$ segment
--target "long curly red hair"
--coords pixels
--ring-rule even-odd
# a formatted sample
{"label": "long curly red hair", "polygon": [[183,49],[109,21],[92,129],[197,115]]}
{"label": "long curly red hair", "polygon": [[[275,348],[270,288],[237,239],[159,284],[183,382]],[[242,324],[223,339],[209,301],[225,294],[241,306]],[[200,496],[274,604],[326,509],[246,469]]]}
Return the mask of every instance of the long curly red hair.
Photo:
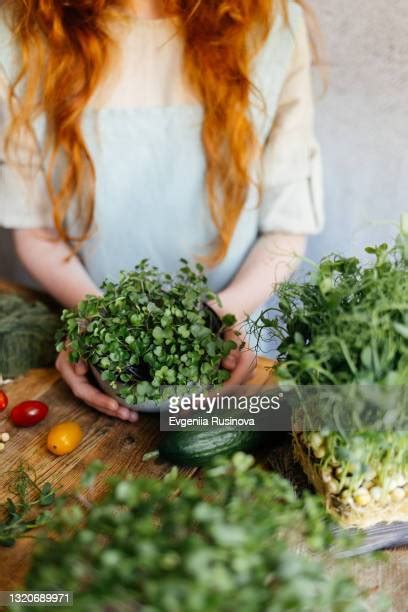
{"label": "long curly red hair", "polygon": [[[10,104],[12,119],[7,140],[8,145],[20,130],[32,130],[32,120],[42,112],[46,116],[48,137],[46,145],[47,179],[52,202],[54,223],[59,236],[76,248],[89,236],[94,216],[95,169],[81,129],[82,115],[93,94],[107,72],[116,42],[110,33],[113,20],[124,19],[131,8],[132,0],[6,0],[5,7],[10,18],[13,32],[21,52],[21,69],[10,89]],[[249,167],[256,150],[256,137],[249,115],[249,102],[252,85],[250,78],[251,60],[262,45],[278,13],[287,21],[287,0],[164,0],[165,12],[178,17],[185,50],[184,61],[186,74],[204,109],[202,140],[207,162],[206,183],[211,214],[218,232],[218,238],[207,263],[217,264],[225,255],[245,201],[250,181]],[[67,213],[73,201],[77,202],[81,228],[78,235],[69,235],[66,225]],[[64,159],[62,175],[55,181],[56,170],[61,168],[61,159]],[[16,87],[22,87],[20,93],[16,107]]]}

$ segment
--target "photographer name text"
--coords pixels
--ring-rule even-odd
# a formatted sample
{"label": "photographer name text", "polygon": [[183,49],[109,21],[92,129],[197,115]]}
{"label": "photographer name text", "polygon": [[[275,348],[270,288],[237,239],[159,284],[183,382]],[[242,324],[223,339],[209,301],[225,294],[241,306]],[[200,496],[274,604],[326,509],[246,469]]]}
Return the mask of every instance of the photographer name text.
{"label": "photographer name text", "polygon": [[169,409],[168,424],[173,427],[183,427],[232,426],[252,426],[256,424],[253,415],[259,415],[262,411],[280,410],[283,394],[272,396],[265,395],[261,396],[230,396],[218,394],[211,396],[193,393],[191,396],[171,397],[169,401]]}

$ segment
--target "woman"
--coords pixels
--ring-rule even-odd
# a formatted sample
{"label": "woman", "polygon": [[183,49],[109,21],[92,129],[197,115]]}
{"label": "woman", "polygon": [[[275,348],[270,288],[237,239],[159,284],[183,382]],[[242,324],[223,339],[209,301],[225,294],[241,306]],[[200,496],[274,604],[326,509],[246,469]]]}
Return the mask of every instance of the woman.
{"label": "woman", "polygon": [[[8,0],[2,4],[0,39],[1,80],[0,99],[0,224],[13,230],[18,257],[37,281],[61,303],[71,308],[87,294],[97,293],[100,282],[146,257],[163,270],[174,271],[181,257],[206,261],[211,288],[219,293],[223,306],[219,311],[234,312],[239,322],[265,302],[275,286],[291,273],[297,255],[304,253],[305,235],[318,232],[322,223],[319,151],[314,138],[309,43],[303,10],[298,3],[287,0],[63,0]],[[56,360],[58,369],[77,397],[106,414],[133,421],[138,417],[92,386],[86,377],[87,365],[71,365],[65,352]],[[249,351],[235,351],[223,363],[232,373],[231,382],[238,384],[246,381],[254,360]]]}

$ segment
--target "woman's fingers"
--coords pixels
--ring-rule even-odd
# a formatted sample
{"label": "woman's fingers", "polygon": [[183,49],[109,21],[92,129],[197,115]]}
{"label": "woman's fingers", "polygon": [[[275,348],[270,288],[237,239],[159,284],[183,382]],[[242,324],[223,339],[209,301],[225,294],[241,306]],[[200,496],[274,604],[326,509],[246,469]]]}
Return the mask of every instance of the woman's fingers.
{"label": "woman's fingers", "polygon": [[241,385],[247,382],[251,377],[256,367],[257,360],[255,354],[251,351],[247,350],[242,352],[241,352],[235,368],[232,369],[232,373],[230,379],[225,383],[224,388],[231,387],[237,385]]}
{"label": "woman's fingers", "polygon": [[56,366],[65,381],[71,389],[75,396],[97,408],[109,411],[113,413],[117,411],[119,407],[118,401],[104,394],[90,384],[85,376],[77,374],[68,359],[68,355],[61,353],[59,358],[57,360]]}
{"label": "woman's fingers", "polygon": [[123,406],[120,406],[116,416],[123,420],[128,421],[133,423],[137,421],[139,417],[138,413]]}
{"label": "woman's fingers", "polygon": [[75,372],[78,376],[84,376],[88,371],[88,364],[82,360],[81,360],[77,363],[73,364],[73,368]]}
{"label": "woman's fingers", "polygon": [[[88,405],[109,416],[132,422],[136,422],[138,419],[138,414],[121,405],[115,400],[105,395],[86,381],[86,382],[79,384],[73,392],[76,396]],[[113,403],[107,403],[106,400]]]}
{"label": "woman's fingers", "polygon": [[[246,347],[242,331],[238,331],[233,328],[231,328],[225,331],[224,338],[227,340],[233,340],[236,344],[238,348],[231,350],[228,356],[223,360],[222,365],[224,368],[232,373],[230,378],[223,387],[228,388],[237,385],[241,385],[247,382],[251,377],[256,367],[256,355]],[[243,348],[239,346],[243,344]]]}
{"label": "woman's fingers", "polygon": [[71,388],[75,396],[89,405],[108,413],[112,415],[117,415],[119,410],[119,405],[117,401],[105,395],[100,391],[91,385],[87,380],[78,378],[72,381]]}
{"label": "woman's fingers", "polygon": [[234,329],[230,327],[224,334],[224,340],[232,340],[237,346],[236,348],[231,350],[227,357],[223,360],[222,364],[224,368],[231,371],[236,368],[240,360],[242,354],[240,350],[239,346],[242,340],[241,334]]}
{"label": "woman's fingers", "polygon": [[[73,393],[76,397],[90,406],[107,415],[111,416],[132,422],[136,422],[138,418],[137,413],[119,405],[117,401],[102,392],[91,384],[89,382],[85,375],[87,371],[87,365],[82,362],[75,364],[79,367],[75,368],[70,364],[67,352],[62,352],[59,356],[56,363],[56,366],[62,377],[71,389]],[[85,372],[80,375],[79,372]]]}
{"label": "woman's fingers", "polygon": [[234,370],[236,367],[239,361],[240,357],[239,350],[235,349],[223,360],[222,364],[224,368],[230,371]]}

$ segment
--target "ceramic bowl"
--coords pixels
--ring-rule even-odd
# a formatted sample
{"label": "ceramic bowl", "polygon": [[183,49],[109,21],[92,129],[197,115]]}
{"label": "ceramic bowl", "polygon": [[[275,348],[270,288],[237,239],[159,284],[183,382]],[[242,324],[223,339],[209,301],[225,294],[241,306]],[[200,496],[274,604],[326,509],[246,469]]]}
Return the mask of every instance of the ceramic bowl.
{"label": "ceramic bowl", "polygon": [[159,402],[152,400],[146,400],[145,402],[137,404],[129,404],[115,392],[109,384],[109,383],[103,380],[98,370],[92,365],[89,366],[100,388],[108,395],[118,401],[119,404],[130,409],[131,410],[139,412],[152,413],[158,413],[168,409],[168,401],[166,400]]}

